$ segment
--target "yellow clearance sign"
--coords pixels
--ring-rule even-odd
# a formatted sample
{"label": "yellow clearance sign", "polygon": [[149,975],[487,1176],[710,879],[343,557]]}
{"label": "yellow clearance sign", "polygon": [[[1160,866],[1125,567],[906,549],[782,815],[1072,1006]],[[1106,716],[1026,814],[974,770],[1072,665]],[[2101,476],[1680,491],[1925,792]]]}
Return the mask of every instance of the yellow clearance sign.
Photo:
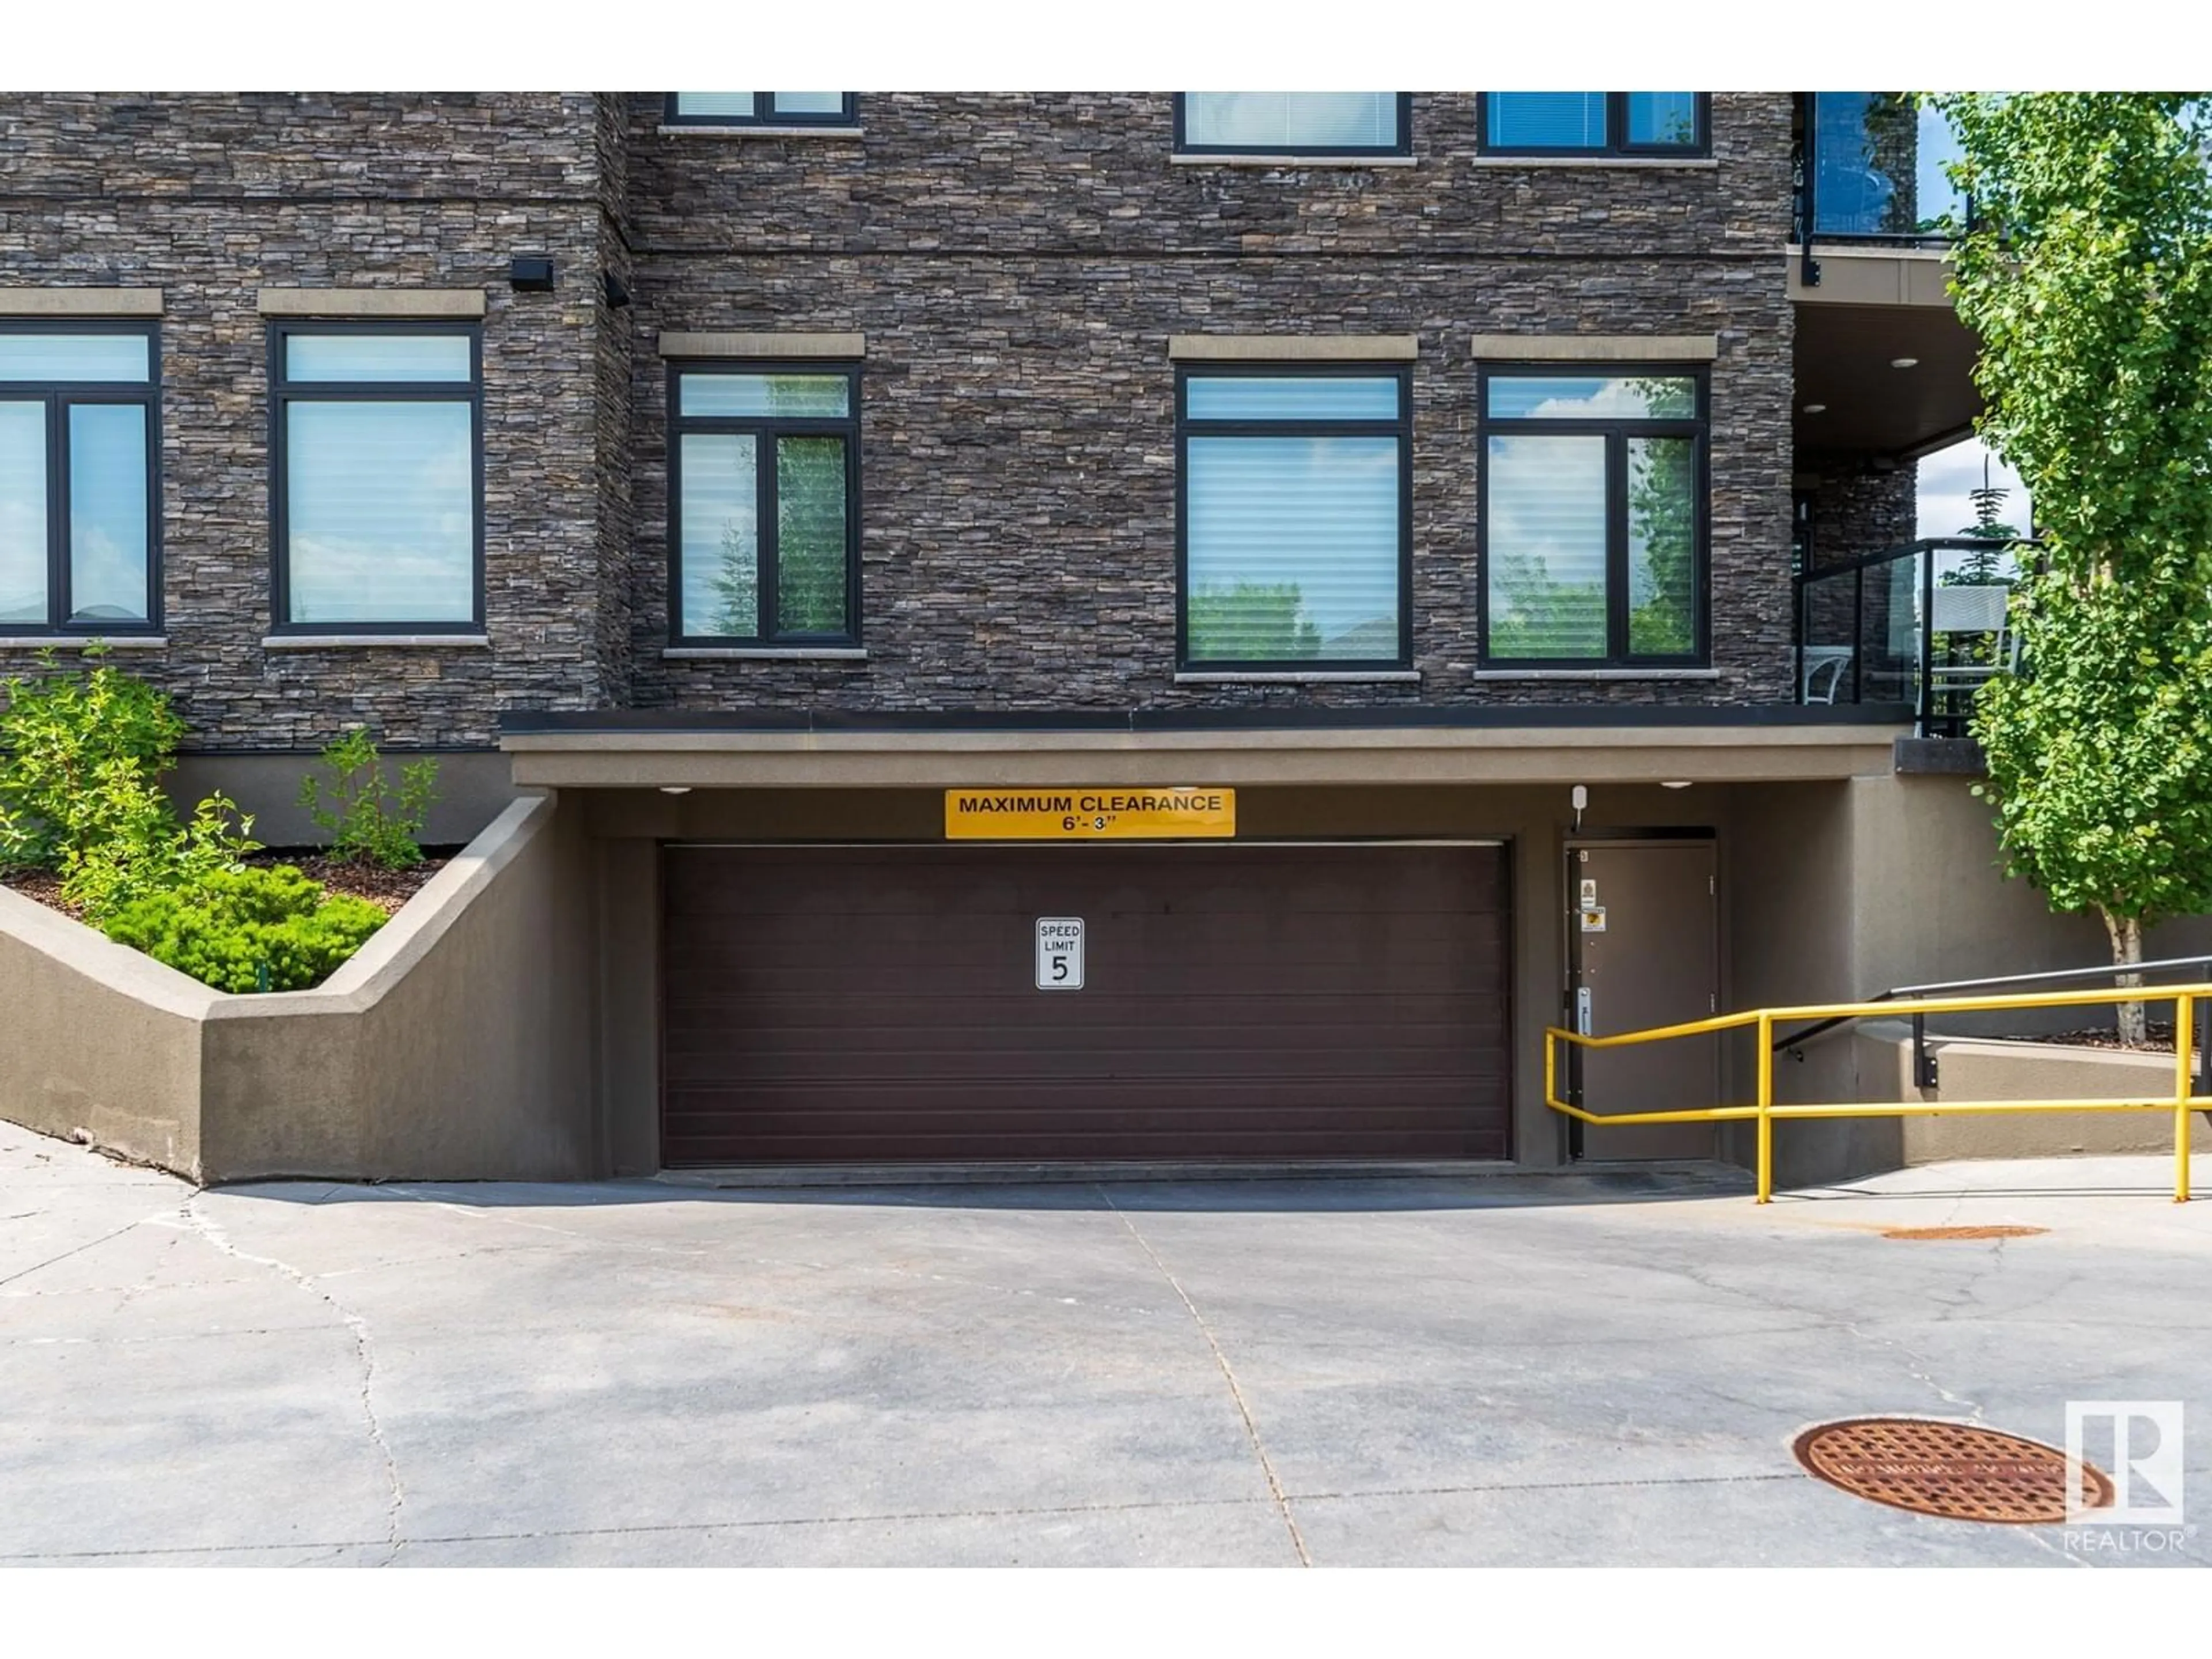
{"label": "yellow clearance sign", "polygon": [[1111,839],[1233,837],[1235,834],[1235,791],[1226,788],[1178,787],[1006,790],[948,790],[945,795],[945,833],[948,839],[1088,841]]}

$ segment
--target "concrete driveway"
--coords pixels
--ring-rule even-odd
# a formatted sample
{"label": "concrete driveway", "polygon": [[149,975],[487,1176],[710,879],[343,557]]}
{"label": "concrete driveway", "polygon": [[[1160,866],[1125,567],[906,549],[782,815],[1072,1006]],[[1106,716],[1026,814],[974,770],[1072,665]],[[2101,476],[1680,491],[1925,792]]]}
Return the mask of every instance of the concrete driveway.
{"label": "concrete driveway", "polygon": [[[2212,1563],[2200,1529],[2155,1556],[2081,1550],[2063,1528],[1990,1526],[1918,1516],[1847,1496],[1802,1474],[1786,1443],[1808,1421],[1875,1412],[1958,1417],[2057,1442],[2068,1399],[2185,1401],[2191,1502],[2212,1521],[2212,1202],[2172,1206],[2158,1160],[1937,1166],[1754,1208],[1733,1175],[734,1192],[637,1182],[566,1187],[263,1185],[204,1193],[0,1123],[0,1552],[10,1562],[474,1564]],[[2049,1231],[2006,1240],[1899,1241],[1885,1228],[2014,1223]]]}

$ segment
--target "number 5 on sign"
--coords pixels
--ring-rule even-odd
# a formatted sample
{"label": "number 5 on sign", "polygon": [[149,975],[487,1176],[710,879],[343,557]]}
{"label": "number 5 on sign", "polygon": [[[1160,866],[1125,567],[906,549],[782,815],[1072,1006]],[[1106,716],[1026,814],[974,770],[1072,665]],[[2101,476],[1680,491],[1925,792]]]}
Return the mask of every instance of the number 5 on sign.
{"label": "number 5 on sign", "polygon": [[1079,918],[1040,918],[1036,924],[1036,987],[1041,990],[1079,990],[1084,984],[1084,921]]}

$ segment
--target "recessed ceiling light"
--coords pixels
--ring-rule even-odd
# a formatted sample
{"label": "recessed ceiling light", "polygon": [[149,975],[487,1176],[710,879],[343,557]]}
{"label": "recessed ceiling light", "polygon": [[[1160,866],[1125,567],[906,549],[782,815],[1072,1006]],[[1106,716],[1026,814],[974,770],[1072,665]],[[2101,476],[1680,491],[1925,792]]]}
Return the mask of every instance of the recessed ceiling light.
{"label": "recessed ceiling light", "polygon": [[1662,781],[1661,787],[1669,790],[1682,790],[1692,787],[1692,781]]}
{"label": "recessed ceiling light", "polygon": [[659,792],[675,796],[691,793],[691,786],[662,786]]}
{"label": "recessed ceiling light", "polygon": [[1891,360],[1891,367],[1899,369],[1909,369],[1917,366],[1919,361],[1917,357],[1908,356],[1902,356]]}
{"label": "recessed ceiling light", "polygon": [[1802,413],[1808,415],[1817,415],[1826,412],[1827,405],[1823,403],[1809,403],[1802,406]]}

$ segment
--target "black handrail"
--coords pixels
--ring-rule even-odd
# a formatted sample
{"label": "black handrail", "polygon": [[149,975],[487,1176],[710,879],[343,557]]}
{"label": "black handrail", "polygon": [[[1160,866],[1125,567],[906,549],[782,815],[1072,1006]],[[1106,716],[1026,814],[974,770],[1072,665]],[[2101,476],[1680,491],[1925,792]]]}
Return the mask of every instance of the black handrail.
{"label": "black handrail", "polygon": [[[2197,957],[1996,976],[1892,988],[1865,1000],[1875,1002],[2009,988],[2045,987],[2192,969],[2199,979],[2212,974],[2212,957]],[[1773,1052],[1796,1052],[1811,1041],[1864,1016],[1842,1015],[1820,1020],[1801,1030],[1773,1038]],[[1936,1066],[1926,1042],[1925,1015],[1913,1015],[1915,1086],[1929,1089],[1936,1085]],[[2198,1051],[2199,1093],[2212,1094],[2212,1041],[2207,1041],[2203,1023],[2212,1009],[2198,1010],[2198,1029],[2191,1034]]]}

